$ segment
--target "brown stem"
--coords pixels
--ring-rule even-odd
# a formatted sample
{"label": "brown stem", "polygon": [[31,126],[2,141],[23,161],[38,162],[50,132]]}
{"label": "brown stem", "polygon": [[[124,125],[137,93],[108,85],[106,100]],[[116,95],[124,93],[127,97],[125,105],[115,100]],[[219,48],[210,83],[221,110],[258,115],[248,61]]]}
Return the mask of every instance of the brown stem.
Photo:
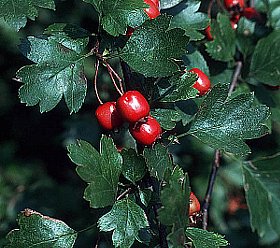
{"label": "brown stem", "polygon": [[205,231],[207,229],[208,223],[208,214],[210,203],[211,198],[218,170],[220,166],[220,161],[221,155],[219,150],[216,150],[215,153],[215,157],[211,172],[209,180],[208,186],[204,200],[202,210],[203,217],[202,222],[202,227]]}
{"label": "brown stem", "polygon": [[117,201],[122,199],[132,191],[132,188],[129,188],[127,189],[121,194],[117,197]]}
{"label": "brown stem", "polygon": [[232,81],[230,85],[229,91],[228,93],[230,96],[236,87],[237,85],[238,78],[240,75],[243,64],[242,61],[237,61],[236,64],[235,70],[233,74]]}
{"label": "brown stem", "polygon": [[207,11],[208,16],[211,20],[211,13],[213,4],[215,0],[210,0]]}
{"label": "brown stem", "polygon": [[99,95],[97,86],[97,82],[99,67],[100,63],[99,60],[97,60],[96,65],[96,69],[94,79],[94,87],[95,93],[100,104],[104,104],[103,103]]}

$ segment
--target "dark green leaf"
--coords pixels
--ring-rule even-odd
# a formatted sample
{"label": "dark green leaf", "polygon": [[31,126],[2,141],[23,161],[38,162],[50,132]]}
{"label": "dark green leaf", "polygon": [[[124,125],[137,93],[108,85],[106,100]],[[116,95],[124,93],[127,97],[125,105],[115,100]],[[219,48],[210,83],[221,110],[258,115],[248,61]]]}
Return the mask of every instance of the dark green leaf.
{"label": "dark green leaf", "polygon": [[84,141],[79,141],[75,144],[68,146],[69,156],[72,161],[77,165],[77,172],[82,179],[89,184],[85,191],[84,198],[90,202],[90,206],[94,208],[99,208],[109,206],[114,204],[116,198],[117,192],[117,187],[121,170],[122,162],[122,158],[115,146],[112,139],[105,136],[102,136],[100,144],[100,153],[93,147],[88,143]]}
{"label": "dark green leaf", "polygon": [[244,155],[250,152],[250,149],[243,140],[257,138],[268,133],[268,127],[264,124],[270,115],[269,108],[263,105],[254,106],[254,95],[251,93],[241,94],[232,98],[228,98],[228,86],[224,84],[217,84],[211,91],[203,102],[188,133],[193,135],[205,143],[214,148],[223,150],[238,155]]}
{"label": "dark green leaf", "polygon": [[279,65],[280,55],[280,29],[272,33],[268,36],[260,40],[255,48],[254,54],[253,54],[251,66],[250,71],[250,75],[256,79],[266,84],[271,85],[280,85],[280,79],[279,81],[280,75]]}
{"label": "dark green leaf", "polygon": [[38,15],[38,9],[41,8],[45,8],[54,10],[55,9],[55,5],[53,0],[10,0],[0,0],[0,19],[4,20],[11,28],[17,31],[21,28],[25,26],[28,18],[32,20],[36,20],[35,19]]}
{"label": "dark green leaf", "polygon": [[[86,55],[79,53],[86,45],[88,41],[88,38],[82,38],[72,39],[67,33],[63,33],[63,24],[58,25],[53,25],[45,31],[55,34],[45,39],[30,36],[26,42],[21,45],[21,49],[26,56],[36,64],[30,65],[23,67],[17,72],[17,76],[23,83],[19,91],[21,102],[26,103],[27,106],[32,106],[39,104],[41,112],[51,111],[61,100],[63,96],[70,111],[70,113],[78,111],[85,99],[87,87],[87,82],[84,73],[84,60],[90,55]],[[67,24],[64,28],[66,29]]]}
{"label": "dark green leaf", "polygon": [[170,16],[162,15],[153,20],[147,21],[140,27],[136,29],[124,48],[122,50],[120,55],[123,60],[136,71],[147,77],[160,77],[169,76],[179,70],[178,66],[173,60],[180,59],[186,51],[186,45],[189,39],[184,35],[184,31],[180,29],[175,29],[169,30],[171,18]]}
{"label": "dark green leaf", "polygon": [[92,4],[97,11],[100,12],[102,11],[101,5],[103,0],[83,0],[84,2]]}
{"label": "dark green leaf", "polygon": [[175,6],[184,0],[161,0],[160,3],[161,9],[165,9],[174,7]]}
{"label": "dark green leaf", "polygon": [[187,237],[192,240],[192,242],[195,248],[218,248],[222,246],[227,246],[229,245],[228,241],[224,239],[224,237],[219,234],[218,234],[201,229],[189,227],[188,229],[187,227],[186,233]]}
{"label": "dark green leaf", "polygon": [[145,157],[148,168],[151,174],[152,175],[160,180],[163,180],[166,173],[167,172],[172,170],[173,166],[172,160],[170,155],[165,147],[160,144],[158,144],[152,148],[146,148],[144,151],[144,157]]}
{"label": "dark green leaf", "polygon": [[32,247],[37,248],[73,248],[74,244],[77,237],[77,233],[63,222],[59,220],[48,217],[29,209],[27,209],[20,214],[18,219],[19,229],[12,230],[7,236],[7,238],[10,242],[7,246],[7,248],[28,248]]}
{"label": "dark green leaf", "polygon": [[142,189],[144,190],[140,190],[139,193],[140,199],[143,204],[147,207],[151,199],[152,193],[152,189]]}
{"label": "dark green leaf", "polygon": [[220,61],[226,61],[224,62],[230,61],[234,59],[235,51],[235,42],[236,38],[235,36],[235,32],[232,28],[228,17],[219,13],[217,17],[217,21],[213,20],[212,19],[211,28],[211,33],[213,37],[214,40],[206,43],[207,51],[213,59]]}
{"label": "dark green leaf", "polygon": [[255,161],[244,163],[242,167],[244,175],[244,187],[246,194],[246,198],[250,213],[251,219],[251,225],[253,230],[257,230],[258,234],[262,237],[268,234],[266,232],[272,229],[280,237],[280,224],[279,220],[280,216],[280,172],[279,168],[280,160],[280,154],[275,154],[277,155],[262,159],[260,159]]}
{"label": "dark green leaf", "polygon": [[144,176],[147,170],[146,169],[146,165],[144,157],[141,155],[137,155],[137,154],[134,149],[131,149],[127,150],[123,150],[121,153],[123,160],[122,173],[126,179],[127,179],[135,184],[136,184],[137,181],[141,180]]}
{"label": "dark green leaf", "polygon": [[185,30],[185,34],[190,37],[190,40],[200,40],[204,38],[204,35],[199,32],[198,31],[198,30],[202,30],[206,28],[207,27],[209,23],[209,19],[206,14],[201,12],[197,12],[200,6],[201,2],[199,1],[193,0],[189,0],[187,3],[187,7],[184,9],[178,14],[174,16],[171,23],[171,27],[174,28],[180,28]]}
{"label": "dark green leaf", "polygon": [[182,75],[177,75],[170,78],[169,82],[171,86],[166,92],[166,96],[161,99],[162,102],[174,102],[183,100],[187,100],[191,98],[195,98],[196,97],[198,92],[193,86],[197,79],[197,77],[194,73],[186,72]]}
{"label": "dark green leaf", "polygon": [[110,212],[101,217],[98,222],[100,230],[106,232],[113,231],[112,239],[115,247],[128,248],[132,246],[135,240],[135,239],[139,240],[139,234],[140,229],[143,229],[149,226],[144,210],[140,208],[137,204],[127,198],[116,202]]}
{"label": "dark green leaf", "polygon": [[126,33],[127,26],[136,27],[140,26],[144,21],[148,19],[148,17],[144,10],[145,7],[149,6],[143,2],[145,1],[139,0],[128,0],[124,1],[114,0],[106,0],[101,3],[103,15],[101,22],[104,29],[110,34],[114,36],[118,36],[118,35]]}
{"label": "dark green leaf", "polygon": [[205,74],[209,76],[210,75],[208,66],[204,58],[201,53],[197,50],[195,52],[189,53],[184,56],[184,62],[188,70],[192,69],[193,68],[198,68],[204,72]]}

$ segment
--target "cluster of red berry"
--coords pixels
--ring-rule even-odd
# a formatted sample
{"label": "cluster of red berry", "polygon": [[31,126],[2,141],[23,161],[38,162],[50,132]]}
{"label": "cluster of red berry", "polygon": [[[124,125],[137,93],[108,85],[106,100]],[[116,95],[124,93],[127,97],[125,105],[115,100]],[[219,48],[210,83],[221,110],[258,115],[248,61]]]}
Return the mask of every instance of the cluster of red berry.
{"label": "cluster of red berry", "polygon": [[140,92],[136,91],[127,91],[115,102],[107,102],[99,106],[96,110],[95,114],[97,119],[99,123],[104,129],[108,130],[112,130],[121,126],[125,122],[129,122],[129,130],[131,134],[136,140],[138,142],[144,145],[152,145],[160,136],[162,132],[161,126],[156,119],[149,115],[150,109],[149,104],[145,98]]}

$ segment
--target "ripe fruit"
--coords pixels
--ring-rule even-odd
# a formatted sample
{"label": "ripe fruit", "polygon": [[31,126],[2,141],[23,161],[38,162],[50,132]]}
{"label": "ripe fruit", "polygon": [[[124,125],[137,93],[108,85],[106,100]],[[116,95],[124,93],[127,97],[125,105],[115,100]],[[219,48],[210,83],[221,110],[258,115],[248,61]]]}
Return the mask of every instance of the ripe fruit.
{"label": "ripe fruit", "polygon": [[240,15],[239,14],[235,14],[237,15],[233,15],[230,19],[230,21],[232,28],[233,29],[235,29],[233,30],[237,29],[239,20],[240,20]]}
{"label": "ripe fruit", "polygon": [[191,192],[190,195],[189,211],[189,216],[193,215],[200,211],[200,204],[197,198],[193,192]]}
{"label": "ripe fruit", "polygon": [[206,94],[209,90],[211,86],[211,83],[207,75],[201,71],[201,70],[197,68],[194,68],[189,71],[189,72],[193,72],[193,73],[197,74],[198,78],[193,87],[199,91],[199,95],[202,96]]}
{"label": "ripe fruit", "polygon": [[236,8],[240,10],[241,9],[243,9],[245,5],[244,0],[224,0],[224,4],[227,10],[231,10]]}
{"label": "ripe fruit", "polygon": [[156,7],[159,8],[160,4],[160,1],[158,0],[151,0],[151,2],[153,2]]}
{"label": "ripe fruit", "polygon": [[134,124],[132,122],[130,125],[129,130],[131,134],[136,140],[138,142],[143,145],[152,145],[160,136],[162,132],[161,126],[160,125],[157,121],[156,119],[151,116],[147,116],[144,121],[140,121]]}
{"label": "ripe fruit", "polygon": [[243,16],[244,16],[248,19],[256,19],[260,18],[260,14],[255,10],[257,9],[250,7],[246,7],[248,8],[245,8],[243,12]]}
{"label": "ripe fruit", "polygon": [[211,33],[211,26],[210,25],[206,27],[208,28],[205,29],[205,35],[207,39],[207,40],[212,41],[213,39],[213,37]]}
{"label": "ripe fruit", "polygon": [[152,19],[153,19],[160,15],[159,7],[158,6],[157,1],[153,0],[145,0],[143,1],[151,7],[144,9],[144,10],[151,20]]}
{"label": "ripe fruit", "polygon": [[149,104],[145,98],[140,92],[136,91],[128,91],[124,94],[117,100],[116,107],[118,111],[124,120],[128,122],[134,123],[138,121],[142,118],[147,116],[149,114],[150,108]]}
{"label": "ripe fruit", "polygon": [[101,126],[105,129],[108,130],[112,130],[122,125],[123,121],[121,117],[116,108],[116,102],[106,102],[98,107],[95,112],[95,115],[100,125]]}
{"label": "ripe fruit", "polygon": [[132,36],[133,33],[135,29],[131,27],[127,27],[126,36],[128,37]]}

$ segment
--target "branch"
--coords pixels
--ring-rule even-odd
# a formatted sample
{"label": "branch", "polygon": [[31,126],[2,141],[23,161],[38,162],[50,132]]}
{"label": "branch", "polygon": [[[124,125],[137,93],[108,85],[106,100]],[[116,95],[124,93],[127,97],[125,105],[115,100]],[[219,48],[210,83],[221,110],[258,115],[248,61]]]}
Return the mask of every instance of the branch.
{"label": "branch", "polygon": [[130,193],[132,190],[132,188],[129,188],[127,189],[121,194],[117,197],[117,201],[120,200]]}
{"label": "branch", "polygon": [[243,64],[242,61],[237,61],[236,63],[236,67],[234,72],[233,75],[231,84],[229,90],[228,94],[231,95],[235,88],[236,88],[237,84],[238,78],[240,75]]}

